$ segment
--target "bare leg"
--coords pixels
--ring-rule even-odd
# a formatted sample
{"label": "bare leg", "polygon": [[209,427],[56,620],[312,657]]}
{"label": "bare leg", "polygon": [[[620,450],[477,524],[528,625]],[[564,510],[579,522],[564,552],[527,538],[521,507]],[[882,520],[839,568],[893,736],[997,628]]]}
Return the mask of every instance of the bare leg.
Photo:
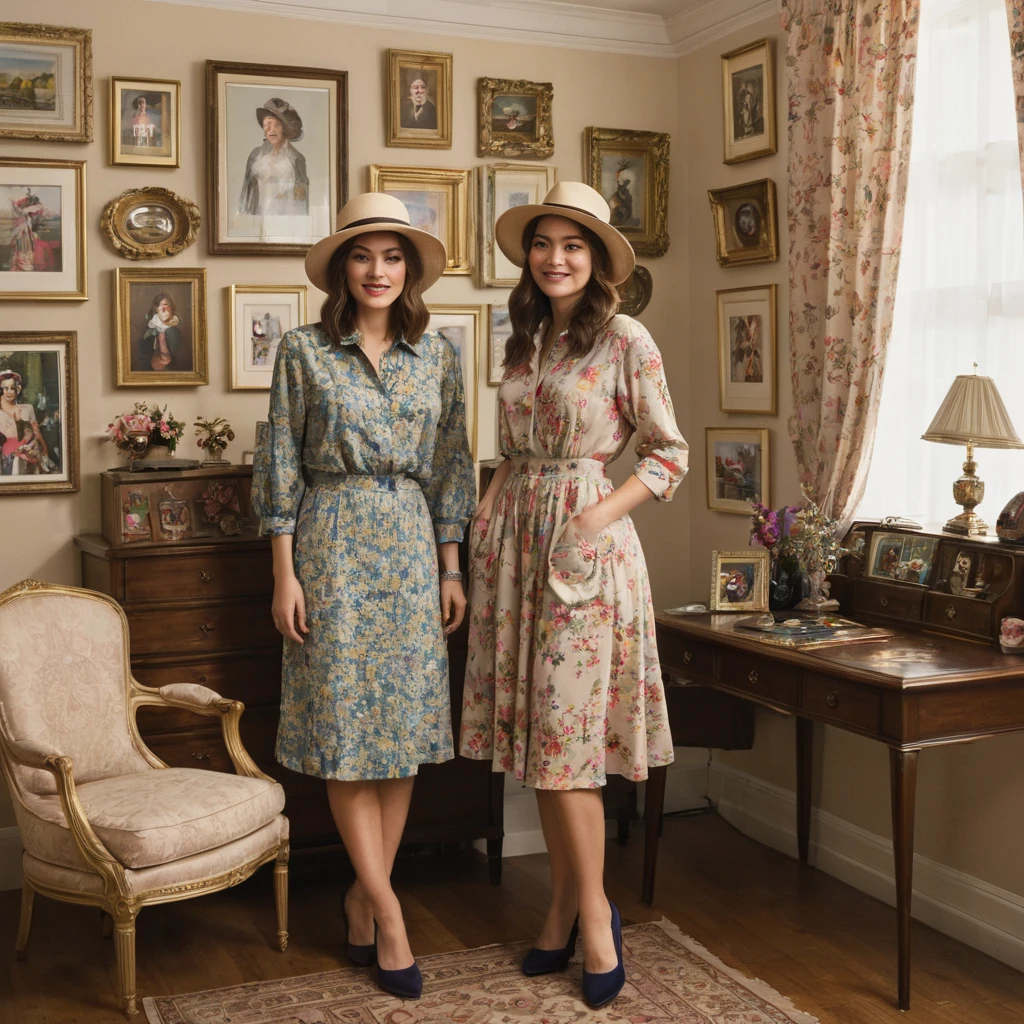
{"label": "bare leg", "polygon": [[552,893],[547,917],[536,943],[536,948],[547,950],[561,949],[566,945],[572,925],[578,911],[577,884],[569,849],[557,807],[552,799],[553,793],[542,790],[535,790],[538,808],[550,862]]}
{"label": "bare leg", "polygon": [[408,941],[400,905],[390,883],[390,864],[386,862],[384,842],[384,820],[378,783],[373,781],[345,782],[329,780],[327,784],[328,797],[333,817],[362,889],[368,897],[379,928],[377,952],[378,965],[385,970],[400,970],[411,966],[414,960]]}

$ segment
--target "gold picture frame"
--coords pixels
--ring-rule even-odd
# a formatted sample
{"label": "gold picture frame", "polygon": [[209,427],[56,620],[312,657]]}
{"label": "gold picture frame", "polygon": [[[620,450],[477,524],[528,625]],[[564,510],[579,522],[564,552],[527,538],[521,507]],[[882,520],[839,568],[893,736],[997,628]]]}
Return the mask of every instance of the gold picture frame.
{"label": "gold picture frame", "polygon": [[752,513],[751,505],[756,502],[770,507],[770,437],[768,428],[709,428],[705,429],[706,439],[706,466],[707,506],[709,510],[741,515],[749,517]]}
{"label": "gold picture frame", "polygon": [[208,384],[206,268],[139,267],[115,269],[114,280],[115,322],[115,373],[117,386],[195,386]]}
{"label": "gold picture frame", "polygon": [[386,145],[392,147],[451,149],[452,143],[452,54],[427,51],[388,49],[386,53],[387,128]]}
{"label": "gold picture frame", "polygon": [[504,361],[506,344],[512,332],[508,304],[490,304],[488,308],[488,384],[492,386],[500,386],[504,377]]}
{"label": "gold picture frame", "polygon": [[[93,142],[93,91],[91,29],[10,22],[0,22],[0,75],[4,74],[6,57],[11,56],[24,69],[27,60],[33,60],[33,78],[48,80],[42,87],[33,84],[26,92],[26,108],[5,109],[0,114],[0,138],[83,143]],[[56,92],[56,82],[71,86],[69,103],[59,103]],[[34,58],[27,54],[34,50]]]}
{"label": "gold picture frame", "polygon": [[492,156],[544,159],[554,155],[554,142],[552,124],[553,84],[521,80],[482,78],[478,80],[478,120],[479,126],[478,155],[482,157]]}
{"label": "gold picture frame", "polygon": [[[308,285],[238,285],[232,284],[227,288],[229,329],[228,357],[231,368],[231,390],[269,390],[278,343],[287,331],[307,324]],[[257,295],[263,300],[257,305],[248,300]]]}
{"label": "gold picture frame", "polygon": [[778,238],[775,183],[772,179],[766,178],[733,186],[710,190],[708,194],[714,221],[718,263],[723,266],[734,266],[773,262],[778,259]]}
{"label": "gold picture frame", "polygon": [[459,357],[462,371],[465,400],[467,433],[473,459],[477,459],[478,442],[477,433],[479,361],[479,351],[483,338],[481,333],[487,314],[487,306],[428,303],[427,307],[430,314],[429,330],[439,330],[451,342]]}
{"label": "gold picture frame", "polygon": [[583,161],[585,180],[607,200],[611,209],[611,222],[629,240],[637,256],[663,256],[669,248],[668,217],[670,136],[666,133],[593,127],[585,127],[583,140],[584,152]]}
{"label": "gold picture frame", "polygon": [[777,153],[775,96],[773,61],[773,39],[764,38],[722,54],[724,147],[723,163],[733,164]]}
{"label": "gold picture frame", "polygon": [[768,612],[769,604],[770,553],[764,549],[751,548],[743,551],[713,551],[709,610],[713,612]]}
{"label": "gold picture frame", "polygon": [[716,294],[719,365],[720,410],[724,412],[775,415],[777,391],[777,285],[770,285],[719,290]]}
{"label": "gold picture frame", "polygon": [[[1,384],[11,382],[16,389],[17,419],[22,424],[33,423],[36,427],[25,435],[18,452],[11,454],[12,466],[0,471],[0,496],[78,492],[80,488],[77,353],[77,332],[18,332],[0,331],[0,373],[17,374],[7,377]],[[46,416],[38,415],[45,403]],[[20,463],[14,472],[15,459]]]}
{"label": "gold picture frame", "polygon": [[117,254],[132,260],[160,258],[173,256],[195,243],[201,221],[199,209],[195,203],[165,188],[152,186],[126,190],[106,204],[101,216],[100,227]]}
{"label": "gold picture frame", "polygon": [[447,169],[374,164],[369,166],[369,191],[384,192],[399,198],[408,208],[413,226],[422,228],[441,240],[447,253],[446,275],[467,275],[471,273],[470,259],[468,194],[470,171],[463,169]]}
{"label": "gold picture frame", "polygon": [[109,97],[109,131],[110,161],[112,165],[180,167],[181,116],[180,111],[181,82],[174,80],[111,77]]}
{"label": "gold picture frame", "polygon": [[79,301],[87,299],[86,196],[86,162],[0,156],[0,301]]}

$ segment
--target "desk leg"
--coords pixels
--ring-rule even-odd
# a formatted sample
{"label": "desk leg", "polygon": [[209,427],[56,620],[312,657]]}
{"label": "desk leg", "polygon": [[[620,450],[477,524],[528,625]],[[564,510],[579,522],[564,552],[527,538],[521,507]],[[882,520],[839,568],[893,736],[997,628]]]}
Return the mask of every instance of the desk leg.
{"label": "desk leg", "polygon": [[667,766],[658,766],[650,769],[646,785],[644,809],[645,829],[645,838],[641,901],[648,906],[652,905],[659,838],[661,833],[663,810],[667,773]]}
{"label": "desk leg", "polygon": [[811,794],[813,770],[813,749],[814,723],[812,719],[796,717],[797,764],[797,831],[799,859],[804,866],[808,863],[811,810]]}
{"label": "desk leg", "polygon": [[915,802],[918,751],[890,748],[891,798],[894,850],[898,938],[898,1000],[900,1009],[905,1011],[910,1009],[910,981],[912,924],[911,911],[914,841]]}

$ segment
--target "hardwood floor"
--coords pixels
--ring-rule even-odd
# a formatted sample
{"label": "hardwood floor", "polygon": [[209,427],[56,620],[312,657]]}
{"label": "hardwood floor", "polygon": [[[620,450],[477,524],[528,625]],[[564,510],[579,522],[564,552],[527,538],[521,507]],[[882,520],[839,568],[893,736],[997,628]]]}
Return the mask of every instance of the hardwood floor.
{"label": "hardwood floor", "polygon": [[[1024,975],[915,922],[912,1010],[905,1016],[895,1006],[895,913],[890,907],[746,838],[715,815],[665,820],[654,909],[638,903],[643,836],[636,829],[628,846],[607,844],[608,890],[627,923],[666,916],[727,963],[769,983],[826,1024],[1020,1024],[1024,1019]],[[139,995],[191,991],[348,966],[341,952],[339,899],[350,872],[341,855],[320,853],[292,858],[290,946],[284,955],[273,948],[274,920],[271,871],[267,868],[243,885],[216,895],[150,909],[140,915],[137,951]],[[21,894],[9,890],[0,894],[0,1024],[110,1024],[123,1019],[115,1001],[113,944],[101,940],[98,912],[37,897],[28,961],[16,963],[12,953]],[[547,893],[546,859],[539,855],[506,860],[502,887],[490,887],[483,856],[459,850],[425,856],[402,856],[394,877],[404,905],[413,948],[419,955],[533,937],[540,926]]]}

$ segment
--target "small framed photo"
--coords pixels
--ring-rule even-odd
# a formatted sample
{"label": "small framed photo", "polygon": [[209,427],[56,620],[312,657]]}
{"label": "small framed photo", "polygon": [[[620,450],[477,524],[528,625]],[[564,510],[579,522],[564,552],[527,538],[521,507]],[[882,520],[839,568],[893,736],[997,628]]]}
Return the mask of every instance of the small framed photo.
{"label": "small framed photo", "polygon": [[462,275],[470,273],[468,199],[469,171],[373,164],[369,169],[369,191],[387,193],[400,199],[408,209],[412,226],[425,230],[441,240],[445,247],[447,255],[446,275]]}
{"label": "small framed photo", "polygon": [[720,408],[723,412],[741,412],[774,415],[776,410],[776,284],[752,288],[720,290],[716,292],[719,358]]}
{"label": "small framed photo", "polygon": [[465,394],[466,424],[473,460],[477,459],[477,410],[478,354],[482,328],[487,307],[470,305],[427,304],[430,315],[429,329],[441,332],[453,346],[459,356]]}
{"label": "small framed photo", "polygon": [[93,138],[93,114],[91,30],[35,24],[0,22],[0,138],[66,142],[91,142]]}
{"label": "small framed photo", "polygon": [[112,164],[180,167],[180,82],[171,80],[112,78],[110,80],[110,160]]}
{"label": "small framed photo", "polygon": [[498,217],[513,207],[540,204],[546,193],[555,183],[557,172],[555,167],[512,163],[497,163],[479,167],[477,192],[479,207],[479,261],[481,285],[497,287],[513,287],[520,281],[521,271],[501,251],[495,242],[494,228]]}
{"label": "small framed photo", "polygon": [[505,354],[506,344],[512,332],[509,311],[507,304],[492,304],[488,307],[490,324],[489,339],[488,384],[497,386],[502,383],[504,371],[503,365]]}
{"label": "small framed photo", "polygon": [[[879,531],[873,534],[868,558],[867,576],[922,585],[927,584],[935,559],[935,554],[940,538]],[[967,557],[964,579],[968,576],[972,564]],[[960,553],[957,560],[958,564],[964,556]]]}
{"label": "small framed photo", "polygon": [[452,55],[447,53],[389,49],[386,56],[387,78],[387,146],[450,149],[452,145]]}
{"label": "small framed photo", "polygon": [[553,155],[552,109],[553,87],[551,83],[536,83],[528,81],[482,78],[478,82],[479,143],[478,155],[482,157],[499,155],[543,159]]}
{"label": "small framed photo", "polygon": [[732,552],[713,551],[710,603],[709,607],[712,612],[747,612],[768,611],[770,556],[767,550],[750,549],[746,551]]}
{"label": "small framed photo", "polygon": [[77,492],[79,487],[78,385],[77,380],[77,332],[0,332],[0,496],[39,493]]}
{"label": "small framed photo", "polygon": [[777,153],[773,57],[773,40],[765,38],[722,55],[724,126],[724,163],[731,164]]}
{"label": "small framed photo", "polygon": [[347,201],[348,145],[348,109],[347,72],[317,68],[207,61],[207,157],[210,254],[299,255],[333,231],[336,213]]}
{"label": "small framed photo", "polygon": [[7,157],[0,157],[0,300],[83,300],[87,298],[85,224],[85,162]]}
{"label": "small framed photo", "polygon": [[773,262],[778,259],[776,196],[775,183],[770,179],[763,179],[735,186],[712,190],[708,192],[714,220],[718,262],[723,266],[729,266]]}
{"label": "small framed photo", "polygon": [[208,384],[206,325],[207,321],[206,268],[160,268],[118,268],[115,272],[115,316],[116,320],[115,365],[117,386],[192,386]]}
{"label": "small framed photo", "polygon": [[586,127],[584,131],[584,179],[605,198],[611,210],[611,223],[627,237],[638,256],[662,256],[668,251],[669,135],[665,133]]}
{"label": "small framed photo", "polygon": [[708,509],[750,516],[752,503],[769,504],[769,431],[764,429],[706,428],[707,484]]}
{"label": "small framed photo", "polygon": [[249,285],[232,285],[228,288],[229,352],[232,390],[269,390],[278,346],[285,333],[307,322],[307,285],[277,286]]}
{"label": "small framed photo", "polygon": [[100,227],[118,254],[132,260],[168,257],[175,255],[194,243],[200,226],[200,213],[195,203],[165,188],[152,186],[144,188],[129,189],[107,203],[101,216]]}

